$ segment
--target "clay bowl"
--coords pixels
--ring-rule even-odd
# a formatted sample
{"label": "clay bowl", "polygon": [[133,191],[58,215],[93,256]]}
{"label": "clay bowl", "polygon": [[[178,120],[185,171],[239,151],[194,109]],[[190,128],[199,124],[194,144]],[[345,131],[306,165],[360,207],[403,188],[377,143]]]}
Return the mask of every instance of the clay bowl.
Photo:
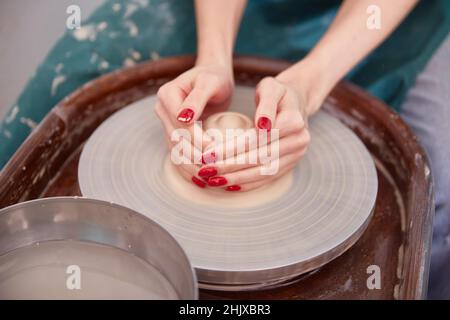
{"label": "clay bowl", "polygon": [[[73,197],[54,197],[23,202],[0,210],[0,258],[3,263],[0,269],[0,298],[5,299],[191,299],[197,299],[198,293],[196,275],[184,251],[175,239],[162,227],[144,216],[130,209],[103,201]],[[74,271],[66,268],[74,265],[78,267],[80,280],[79,291],[73,286],[69,291],[67,286],[68,272],[71,276]],[[111,279],[118,279],[116,284],[110,282]]]}
{"label": "clay bowl", "polygon": [[[337,85],[324,104],[324,110],[337,118],[354,131],[364,143],[375,159],[379,184],[377,200],[372,220],[364,233],[354,246],[336,259],[317,270],[282,287],[252,292],[222,292],[201,290],[200,298],[299,299],[416,299],[425,297],[427,285],[433,214],[433,192],[430,172],[424,152],[409,128],[397,115],[381,102],[354,85],[344,82]],[[60,102],[47,116],[19,149],[1,172],[0,179],[0,208],[30,199],[55,196],[75,196],[80,194],[77,178],[78,161],[83,144],[100,123],[117,110],[156,91],[162,85],[193,65],[194,57],[175,57],[141,64],[137,66],[113,72],[88,83]],[[233,63],[237,84],[254,85],[263,77],[275,75],[290,65],[284,62],[252,57],[237,57]],[[381,289],[368,289],[367,282],[372,265],[380,267]]]}

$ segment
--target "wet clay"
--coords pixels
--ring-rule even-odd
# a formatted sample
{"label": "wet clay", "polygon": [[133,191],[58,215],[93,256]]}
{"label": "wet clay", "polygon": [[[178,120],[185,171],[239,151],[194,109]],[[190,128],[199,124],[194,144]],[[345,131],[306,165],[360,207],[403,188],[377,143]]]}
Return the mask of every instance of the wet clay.
{"label": "wet clay", "polygon": [[[180,197],[188,201],[201,205],[206,206],[228,208],[246,208],[265,205],[278,199],[288,191],[292,184],[293,178],[292,170],[269,184],[264,185],[256,189],[245,192],[229,192],[219,188],[209,188],[201,189],[193,186],[192,182],[187,181],[179,174],[178,169],[172,162],[170,156],[165,159],[164,170],[164,175],[171,190]],[[226,129],[242,129],[244,130],[253,128],[253,121],[245,115],[237,112],[220,112],[212,115],[205,120],[202,126],[206,132],[210,129],[217,129],[226,137]]]}

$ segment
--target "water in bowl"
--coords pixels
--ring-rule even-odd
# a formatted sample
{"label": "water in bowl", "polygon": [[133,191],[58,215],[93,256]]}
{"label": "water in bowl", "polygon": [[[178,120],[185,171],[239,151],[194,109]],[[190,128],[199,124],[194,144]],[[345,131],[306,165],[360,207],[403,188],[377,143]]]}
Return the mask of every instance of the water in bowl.
{"label": "water in bowl", "polygon": [[152,265],[124,250],[94,243],[67,240],[50,241],[32,245],[15,250],[0,256],[0,299],[178,299],[177,294],[168,280]]}

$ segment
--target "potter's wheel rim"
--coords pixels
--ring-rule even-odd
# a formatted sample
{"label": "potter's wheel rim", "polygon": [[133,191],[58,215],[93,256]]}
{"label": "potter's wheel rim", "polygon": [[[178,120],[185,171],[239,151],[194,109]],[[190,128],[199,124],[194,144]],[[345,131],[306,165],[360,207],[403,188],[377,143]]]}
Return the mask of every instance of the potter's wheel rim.
{"label": "potter's wheel rim", "polygon": [[[366,230],[373,216],[374,208],[366,221],[357,231],[344,242],[338,246],[333,248],[333,252],[325,251],[308,260],[293,264],[270,269],[264,269],[244,271],[222,270],[211,270],[195,267],[199,281],[199,288],[208,290],[223,291],[254,291],[254,290],[275,288],[296,282],[313,273],[320,268],[343,254],[355,244]],[[214,278],[223,280],[219,282],[209,281],[202,280]],[[303,266],[308,264],[309,267]]]}
{"label": "potter's wheel rim", "polygon": [[[359,217],[352,230],[346,230],[344,234],[334,235],[339,239],[337,245],[323,246],[321,251],[317,251],[300,261],[291,261],[287,263],[272,258],[271,262],[262,267],[252,267],[244,268],[240,266],[235,268],[231,268],[223,265],[219,268],[210,265],[205,267],[205,264],[198,261],[193,261],[191,256],[190,258],[196,270],[200,283],[206,283],[210,286],[215,286],[221,290],[227,290],[223,288],[236,288],[235,285],[251,288],[251,287],[269,285],[281,280],[286,280],[317,268],[332,260],[343,253],[357,241],[366,228],[372,215],[376,197],[376,186],[375,189],[375,194],[370,194],[368,202],[371,207],[364,216]],[[80,188],[83,194],[87,196],[96,198],[98,189],[94,192],[87,186],[86,179],[86,173],[79,173],[79,178]],[[85,151],[89,148],[92,138],[109,122],[108,118],[94,133],[86,144],[84,149],[80,158],[80,166],[86,161],[86,157]],[[371,183],[377,185],[377,180],[375,167],[372,162],[369,170],[369,174],[371,179]],[[174,235],[184,248],[190,255],[189,249],[184,246],[183,239],[178,238],[176,234]],[[150,212],[143,210],[133,207],[132,209],[145,214]],[[366,159],[369,158],[373,162],[368,153],[364,148]],[[360,147],[364,145],[357,138],[357,143]],[[344,129],[354,135],[349,129],[340,124]],[[119,112],[126,112],[130,108],[126,108]],[[117,118],[117,113],[109,119]],[[321,115],[325,118],[332,118],[329,116]],[[116,201],[123,205],[128,206],[127,204]],[[115,199],[102,199],[107,200],[115,201]],[[339,121],[333,119],[334,123]],[[148,110],[148,115],[152,112]],[[150,214],[158,214],[154,212]]]}

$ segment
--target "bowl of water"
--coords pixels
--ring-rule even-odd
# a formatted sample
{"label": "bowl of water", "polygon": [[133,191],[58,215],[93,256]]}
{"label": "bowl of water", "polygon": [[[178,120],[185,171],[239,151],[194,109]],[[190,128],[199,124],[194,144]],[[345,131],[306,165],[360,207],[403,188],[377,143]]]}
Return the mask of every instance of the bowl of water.
{"label": "bowl of water", "polygon": [[23,202],[0,210],[0,299],[198,299],[198,292],[196,275],[183,249],[173,237],[157,223],[128,208],[107,202],[85,198],[69,197],[54,197]]}

